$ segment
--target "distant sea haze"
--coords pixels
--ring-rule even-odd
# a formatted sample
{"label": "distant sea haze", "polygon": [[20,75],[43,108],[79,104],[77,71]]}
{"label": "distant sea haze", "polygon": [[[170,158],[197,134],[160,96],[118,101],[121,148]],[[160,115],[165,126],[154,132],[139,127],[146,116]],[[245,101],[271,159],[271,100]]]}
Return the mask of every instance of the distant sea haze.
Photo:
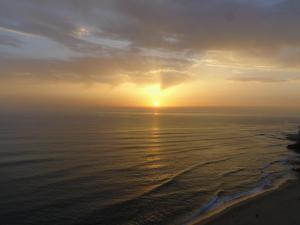
{"label": "distant sea haze", "polygon": [[257,115],[221,113],[209,113],[200,110],[162,111],[132,110],[100,111],[94,114],[66,116],[57,115],[39,116],[6,115],[0,118],[0,211],[1,225],[111,225],[186,224],[228,202],[272,187],[276,183],[293,177],[289,162],[296,155],[286,149],[288,142],[285,138],[285,133],[293,132],[297,129],[300,118],[287,116]]}

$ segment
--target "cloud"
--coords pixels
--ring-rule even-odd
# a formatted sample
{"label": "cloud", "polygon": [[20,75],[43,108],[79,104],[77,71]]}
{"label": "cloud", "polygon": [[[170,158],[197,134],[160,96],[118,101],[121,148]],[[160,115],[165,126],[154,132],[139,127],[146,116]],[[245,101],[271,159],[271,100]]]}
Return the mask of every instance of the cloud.
{"label": "cloud", "polygon": [[257,70],[251,69],[247,69],[243,71],[239,71],[235,74],[231,74],[228,78],[228,80],[236,81],[249,82],[272,83],[298,81],[300,80],[299,71],[294,71],[276,70],[267,70],[263,69]]}
{"label": "cloud", "polygon": [[32,81],[32,80],[54,82],[80,82],[88,84],[96,82],[111,84],[119,84],[125,82],[146,83],[161,83],[163,88],[179,82],[184,78],[182,72],[172,72],[172,77],[170,72],[160,71],[160,68],[176,68],[181,71],[185,65],[189,65],[189,61],[179,60],[158,59],[155,57],[143,56],[125,53],[127,54],[119,54],[107,57],[89,57],[79,58],[79,57],[66,60],[59,60],[51,59],[47,60],[43,59],[33,59],[9,57],[0,57],[0,78],[10,80],[14,79]]}
{"label": "cloud", "polygon": [[[0,5],[0,27],[20,34],[18,38],[2,34],[0,29],[0,46],[10,46],[16,48],[23,48],[22,35],[32,35],[56,42],[72,51],[74,55],[63,60],[54,57],[47,59],[38,59],[39,55],[35,57],[21,57],[11,52],[11,57],[6,57],[7,51],[0,51],[1,63],[0,74],[1,78],[14,77],[20,77],[53,81],[64,81],[118,83],[128,81],[140,83],[149,82],[160,82],[164,88],[195,78],[195,71],[191,74],[191,68],[204,58],[208,61],[202,67],[226,65],[235,69],[237,65],[250,66],[255,64],[265,67],[278,67],[282,69],[299,69],[300,47],[300,32],[298,28],[300,1],[296,0],[257,0],[253,1],[243,0],[150,0],[104,0],[100,1],[92,0],[46,0],[42,1],[32,0],[1,0]],[[265,73],[258,73],[262,80],[273,80],[266,77]],[[214,56],[207,58],[207,53],[216,52]],[[230,52],[234,54],[234,60],[226,55]],[[285,80],[286,73],[282,73],[282,77],[276,80]],[[241,76],[238,80],[249,80]],[[159,69],[160,73],[152,73]],[[214,60],[214,65],[208,62]],[[271,71],[267,77],[272,76]]]}
{"label": "cloud", "polygon": [[14,38],[8,35],[2,34],[0,34],[0,47],[1,45],[4,46],[9,46],[13,47],[18,48],[22,47],[23,43],[21,40]]}

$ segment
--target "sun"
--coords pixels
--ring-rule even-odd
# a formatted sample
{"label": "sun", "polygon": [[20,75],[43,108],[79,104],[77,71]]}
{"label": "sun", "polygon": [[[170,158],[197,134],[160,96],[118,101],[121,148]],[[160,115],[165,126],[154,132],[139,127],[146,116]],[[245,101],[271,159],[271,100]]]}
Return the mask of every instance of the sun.
{"label": "sun", "polygon": [[158,107],[160,106],[160,102],[158,100],[154,100],[156,101],[153,101],[153,107],[157,108]]}
{"label": "sun", "polygon": [[164,93],[163,92],[161,89],[160,84],[154,84],[156,85],[152,85],[144,87],[143,88],[144,93],[147,97],[147,107],[156,108],[160,108],[162,105],[162,101],[163,103],[165,102],[163,98]]}

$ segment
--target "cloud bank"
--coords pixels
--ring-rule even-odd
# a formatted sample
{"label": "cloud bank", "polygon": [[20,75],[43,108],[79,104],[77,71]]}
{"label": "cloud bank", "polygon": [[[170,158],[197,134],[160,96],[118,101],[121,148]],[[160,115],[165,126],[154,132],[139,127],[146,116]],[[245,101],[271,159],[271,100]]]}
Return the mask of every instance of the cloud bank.
{"label": "cloud bank", "polygon": [[[239,81],[253,81],[272,82],[298,79],[300,51],[300,0],[185,0],[87,0],[83,1],[79,0],[0,0],[0,79],[35,79],[45,81],[101,83],[116,84],[124,82],[145,83],[160,83],[165,88],[194,79],[201,79],[208,70],[213,76],[219,73],[229,79]],[[222,68],[222,72],[217,72]]]}

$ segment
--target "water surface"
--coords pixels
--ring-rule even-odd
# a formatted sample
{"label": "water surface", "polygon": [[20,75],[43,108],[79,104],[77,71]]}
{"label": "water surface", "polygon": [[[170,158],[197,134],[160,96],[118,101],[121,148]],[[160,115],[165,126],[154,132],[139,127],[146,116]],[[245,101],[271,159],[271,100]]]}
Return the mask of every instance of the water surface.
{"label": "water surface", "polygon": [[131,224],[184,224],[225,202],[270,187],[277,181],[289,177],[291,173],[288,160],[295,156],[285,148],[288,143],[284,138],[284,133],[294,131],[300,119],[296,117],[260,115],[243,115],[184,111],[177,112],[168,111],[158,112],[139,110],[119,110],[117,111],[105,111],[87,115],[49,116],[21,116],[11,115],[2,116],[0,120],[0,213],[1,223],[8,225],[61,225],[100,224],[104,225]]}

